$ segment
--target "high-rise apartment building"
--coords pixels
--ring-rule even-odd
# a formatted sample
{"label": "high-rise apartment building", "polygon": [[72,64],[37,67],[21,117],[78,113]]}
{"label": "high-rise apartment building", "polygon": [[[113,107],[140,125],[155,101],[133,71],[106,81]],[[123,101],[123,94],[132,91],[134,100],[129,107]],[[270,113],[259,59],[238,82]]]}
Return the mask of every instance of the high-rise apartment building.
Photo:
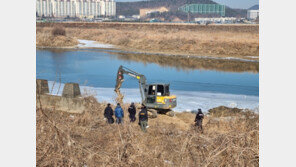
{"label": "high-rise apartment building", "polygon": [[37,0],[36,5],[36,11],[38,16],[53,17],[85,17],[104,16],[115,16],[116,14],[116,2],[113,0]]}

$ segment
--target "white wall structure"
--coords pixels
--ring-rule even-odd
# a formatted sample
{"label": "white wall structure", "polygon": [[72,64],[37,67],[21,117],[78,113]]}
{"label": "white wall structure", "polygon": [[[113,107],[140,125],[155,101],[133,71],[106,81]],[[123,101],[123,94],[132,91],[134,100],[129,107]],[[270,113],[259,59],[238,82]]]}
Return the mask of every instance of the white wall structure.
{"label": "white wall structure", "polygon": [[219,17],[217,18],[195,18],[195,21],[198,22],[198,21],[203,22],[208,22],[206,21],[215,22],[224,22],[231,21],[235,21],[238,19],[234,17]]}
{"label": "white wall structure", "polygon": [[256,19],[259,15],[259,10],[248,10],[247,13],[247,18],[250,19]]}
{"label": "white wall structure", "polygon": [[85,17],[104,16],[115,16],[116,14],[116,2],[113,0],[37,0],[36,3],[36,11],[38,15],[38,16],[53,17]]}

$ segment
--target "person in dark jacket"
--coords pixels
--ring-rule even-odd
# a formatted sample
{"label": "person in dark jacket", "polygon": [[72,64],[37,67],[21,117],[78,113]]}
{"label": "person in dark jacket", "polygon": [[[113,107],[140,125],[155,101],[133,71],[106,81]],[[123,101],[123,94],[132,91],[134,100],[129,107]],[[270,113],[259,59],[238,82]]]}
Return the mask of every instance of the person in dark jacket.
{"label": "person in dark jacket", "polygon": [[200,127],[200,129],[203,133],[202,123],[204,116],[204,115],[201,110],[202,109],[198,109],[198,113],[196,115],[195,120],[195,124],[199,129]]}
{"label": "person in dark jacket", "polygon": [[113,114],[113,110],[110,105],[110,103],[108,103],[106,109],[105,107],[104,116],[107,120],[107,121],[109,124],[113,124],[114,123]]}
{"label": "person in dark jacket", "polygon": [[130,122],[135,122],[136,118],[135,116],[136,114],[136,108],[133,102],[132,102],[128,109],[129,114]]}
{"label": "person in dark jacket", "polygon": [[143,104],[142,103],[141,111],[139,113],[139,123],[141,128],[143,132],[146,132],[146,128],[148,123],[148,115],[146,106]]}
{"label": "person in dark jacket", "polygon": [[123,119],[124,115],[123,109],[121,108],[120,103],[117,103],[117,107],[115,108],[115,112],[116,122],[119,124],[123,123]]}

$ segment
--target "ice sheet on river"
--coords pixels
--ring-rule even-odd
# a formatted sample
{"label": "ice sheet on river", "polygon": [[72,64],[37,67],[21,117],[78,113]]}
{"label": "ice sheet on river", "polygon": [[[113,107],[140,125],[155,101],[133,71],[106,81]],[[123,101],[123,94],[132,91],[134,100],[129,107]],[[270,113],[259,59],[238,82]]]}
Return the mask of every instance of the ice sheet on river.
{"label": "ice sheet on river", "polygon": [[[196,110],[200,107],[203,111],[207,111],[212,108],[220,106],[236,107],[244,109],[246,108],[256,110],[258,110],[259,102],[259,97],[257,96],[241,95],[218,93],[207,92],[189,91],[175,90],[171,90],[171,93],[177,96],[177,107],[173,110],[179,112]],[[116,95],[113,88],[101,88],[84,86],[80,86],[81,91],[82,95],[94,95],[99,102],[108,102],[115,103]],[[121,91],[124,95],[124,102],[130,103],[131,102],[140,102],[141,100],[139,89],[135,88],[121,88]],[[49,80],[49,88],[51,93],[61,95],[63,88],[64,84],[55,83],[53,87],[53,82]]]}

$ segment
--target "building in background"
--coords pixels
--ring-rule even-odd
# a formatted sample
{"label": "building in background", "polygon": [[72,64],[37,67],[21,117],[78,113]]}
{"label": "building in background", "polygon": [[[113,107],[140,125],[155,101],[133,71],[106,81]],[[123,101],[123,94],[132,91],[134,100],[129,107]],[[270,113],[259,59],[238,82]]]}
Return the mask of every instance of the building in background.
{"label": "building in background", "polygon": [[51,17],[88,17],[107,16],[115,16],[116,14],[116,2],[113,0],[37,0],[36,3],[36,13],[38,16]]}
{"label": "building in background", "polygon": [[178,10],[188,13],[197,14],[217,14],[221,16],[225,16],[225,5],[213,4],[186,4],[178,8]]}
{"label": "building in background", "polygon": [[220,17],[216,18],[212,17],[210,18],[195,18],[194,21],[201,24],[213,23],[228,24],[235,23],[238,19],[234,17]]}
{"label": "building in background", "polygon": [[135,19],[140,19],[140,15],[133,15],[131,16]]}
{"label": "building in background", "polygon": [[257,19],[258,16],[259,18],[259,10],[248,10],[247,13],[247,18],[253,20]]}

